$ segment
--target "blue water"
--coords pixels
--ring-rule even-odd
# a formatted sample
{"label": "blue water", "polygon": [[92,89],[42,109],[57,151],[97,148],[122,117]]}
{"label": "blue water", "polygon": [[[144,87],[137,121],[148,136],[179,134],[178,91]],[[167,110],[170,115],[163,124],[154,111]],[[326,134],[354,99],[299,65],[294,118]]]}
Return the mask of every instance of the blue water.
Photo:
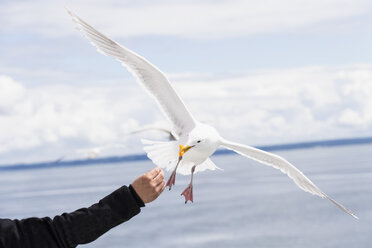
{"label": "blue water", "polygon": [[[361,220],[356,220],[340,210],[328,201],[301,191],[289,178],[278,171],[237,155],[225,155],[212,158],[224,171],[210,171],[196,174],[194,182],[194,203],[186,204],[180,194],[189,182],[189,177],[177,175],[176,186],[170,191],[166,191],[154,202],[147,205],[141,213],[128,222],[110,231],[94,242],[81,247],[173,247],[346,247],[372,247],[371,227],[372,223],[372,144],[355,146],[325,147],[297,150],[277,151],[277,153],[292,162],[326,193],[353,211]],[[0,171],[0,218],[15,218],[52,216],[91,205],[123,184],[129,184],[136,177],[154,166],[148,160],[127,163],[101,164],[71,167],[53,167],[49,169],[41,169]]]}

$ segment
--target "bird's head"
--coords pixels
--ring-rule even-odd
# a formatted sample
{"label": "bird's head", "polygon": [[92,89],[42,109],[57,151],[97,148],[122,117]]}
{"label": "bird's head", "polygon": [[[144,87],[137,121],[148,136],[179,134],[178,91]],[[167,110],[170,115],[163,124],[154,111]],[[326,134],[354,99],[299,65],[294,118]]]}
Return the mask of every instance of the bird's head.
{"label": "bird's head", "polygon": [[207,156],[213,154],[220,144],[220,137],[217,131],[212,127],[204,124],[200,124],[190,132],[185,143],[180,145],[179,156],[181,157],[187,152],[191,150],[193,153],[204,154]]}

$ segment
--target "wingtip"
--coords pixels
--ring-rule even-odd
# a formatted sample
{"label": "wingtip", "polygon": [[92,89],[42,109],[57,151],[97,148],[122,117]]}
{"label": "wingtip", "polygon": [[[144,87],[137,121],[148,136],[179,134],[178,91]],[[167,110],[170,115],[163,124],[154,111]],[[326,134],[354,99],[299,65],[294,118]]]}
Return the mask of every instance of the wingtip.
{"label": "wingtip", "polygon": [[68,8],[65,6],[64,7],[66,11],[69,15],[73,16],[73,12]]}
{"label": "wingtip", "polygon": [[336,205],[337,206],[342,210],[353,217],[354,218],[359,220],[359,216],[358,218],[353,212],[346,208],[344,206],[337,202],[333,199],[327,195],[323,193],[325,198],[326,198]]}
{"label": "wingtip", "polygon": [[76,23],[78,23],[79,17],[73,12],[68,8],[66,6],[64,7],[67,13],[71,16],[72,20]]}
{"label": "wingtip", "polygon": [[349,214],[356,219],[359,220],[359,217],[354,214],[350,212]]}
{"label": "wingtip", "polygon": [[[64,7],[66,11],[70,16],[71,18],[74,23],[78,23],[77,18],[77,16],[69,9],[65,6],[66,7]],[[77,26],[76,24],[76,28],[79,30],[78,24]]]}

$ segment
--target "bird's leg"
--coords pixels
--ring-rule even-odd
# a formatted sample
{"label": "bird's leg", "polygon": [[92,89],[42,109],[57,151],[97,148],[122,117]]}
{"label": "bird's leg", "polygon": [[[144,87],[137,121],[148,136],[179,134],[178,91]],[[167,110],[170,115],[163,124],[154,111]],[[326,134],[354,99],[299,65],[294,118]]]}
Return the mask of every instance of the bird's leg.
{"label": "bird's leg", "polygon": [[189,186],[185,189],[181,195],[183,195],[185,198],[185,205],[189,199],[192,203],[193,201],[193,178],[196,165],[194,165],[191,170],[191,180]]}
{"label": "bird's leg", "polygon": [[166,187],[169,187],[169,190],[171,190],[172,185],[175,185],[176,171],[181,160],[182,160],[182,156],[179,156],[178,162],[177,162],[176,166],[167,182]]}

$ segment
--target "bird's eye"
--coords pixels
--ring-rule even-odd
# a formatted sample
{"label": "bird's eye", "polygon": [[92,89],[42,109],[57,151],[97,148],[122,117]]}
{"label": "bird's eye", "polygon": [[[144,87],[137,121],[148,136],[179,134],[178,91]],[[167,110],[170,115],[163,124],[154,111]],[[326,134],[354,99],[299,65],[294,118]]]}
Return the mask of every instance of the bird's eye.
{"label": "bird's eye", "polygon": [[202,140],[198,140],[197,143],[200,143],[201,141]]}

